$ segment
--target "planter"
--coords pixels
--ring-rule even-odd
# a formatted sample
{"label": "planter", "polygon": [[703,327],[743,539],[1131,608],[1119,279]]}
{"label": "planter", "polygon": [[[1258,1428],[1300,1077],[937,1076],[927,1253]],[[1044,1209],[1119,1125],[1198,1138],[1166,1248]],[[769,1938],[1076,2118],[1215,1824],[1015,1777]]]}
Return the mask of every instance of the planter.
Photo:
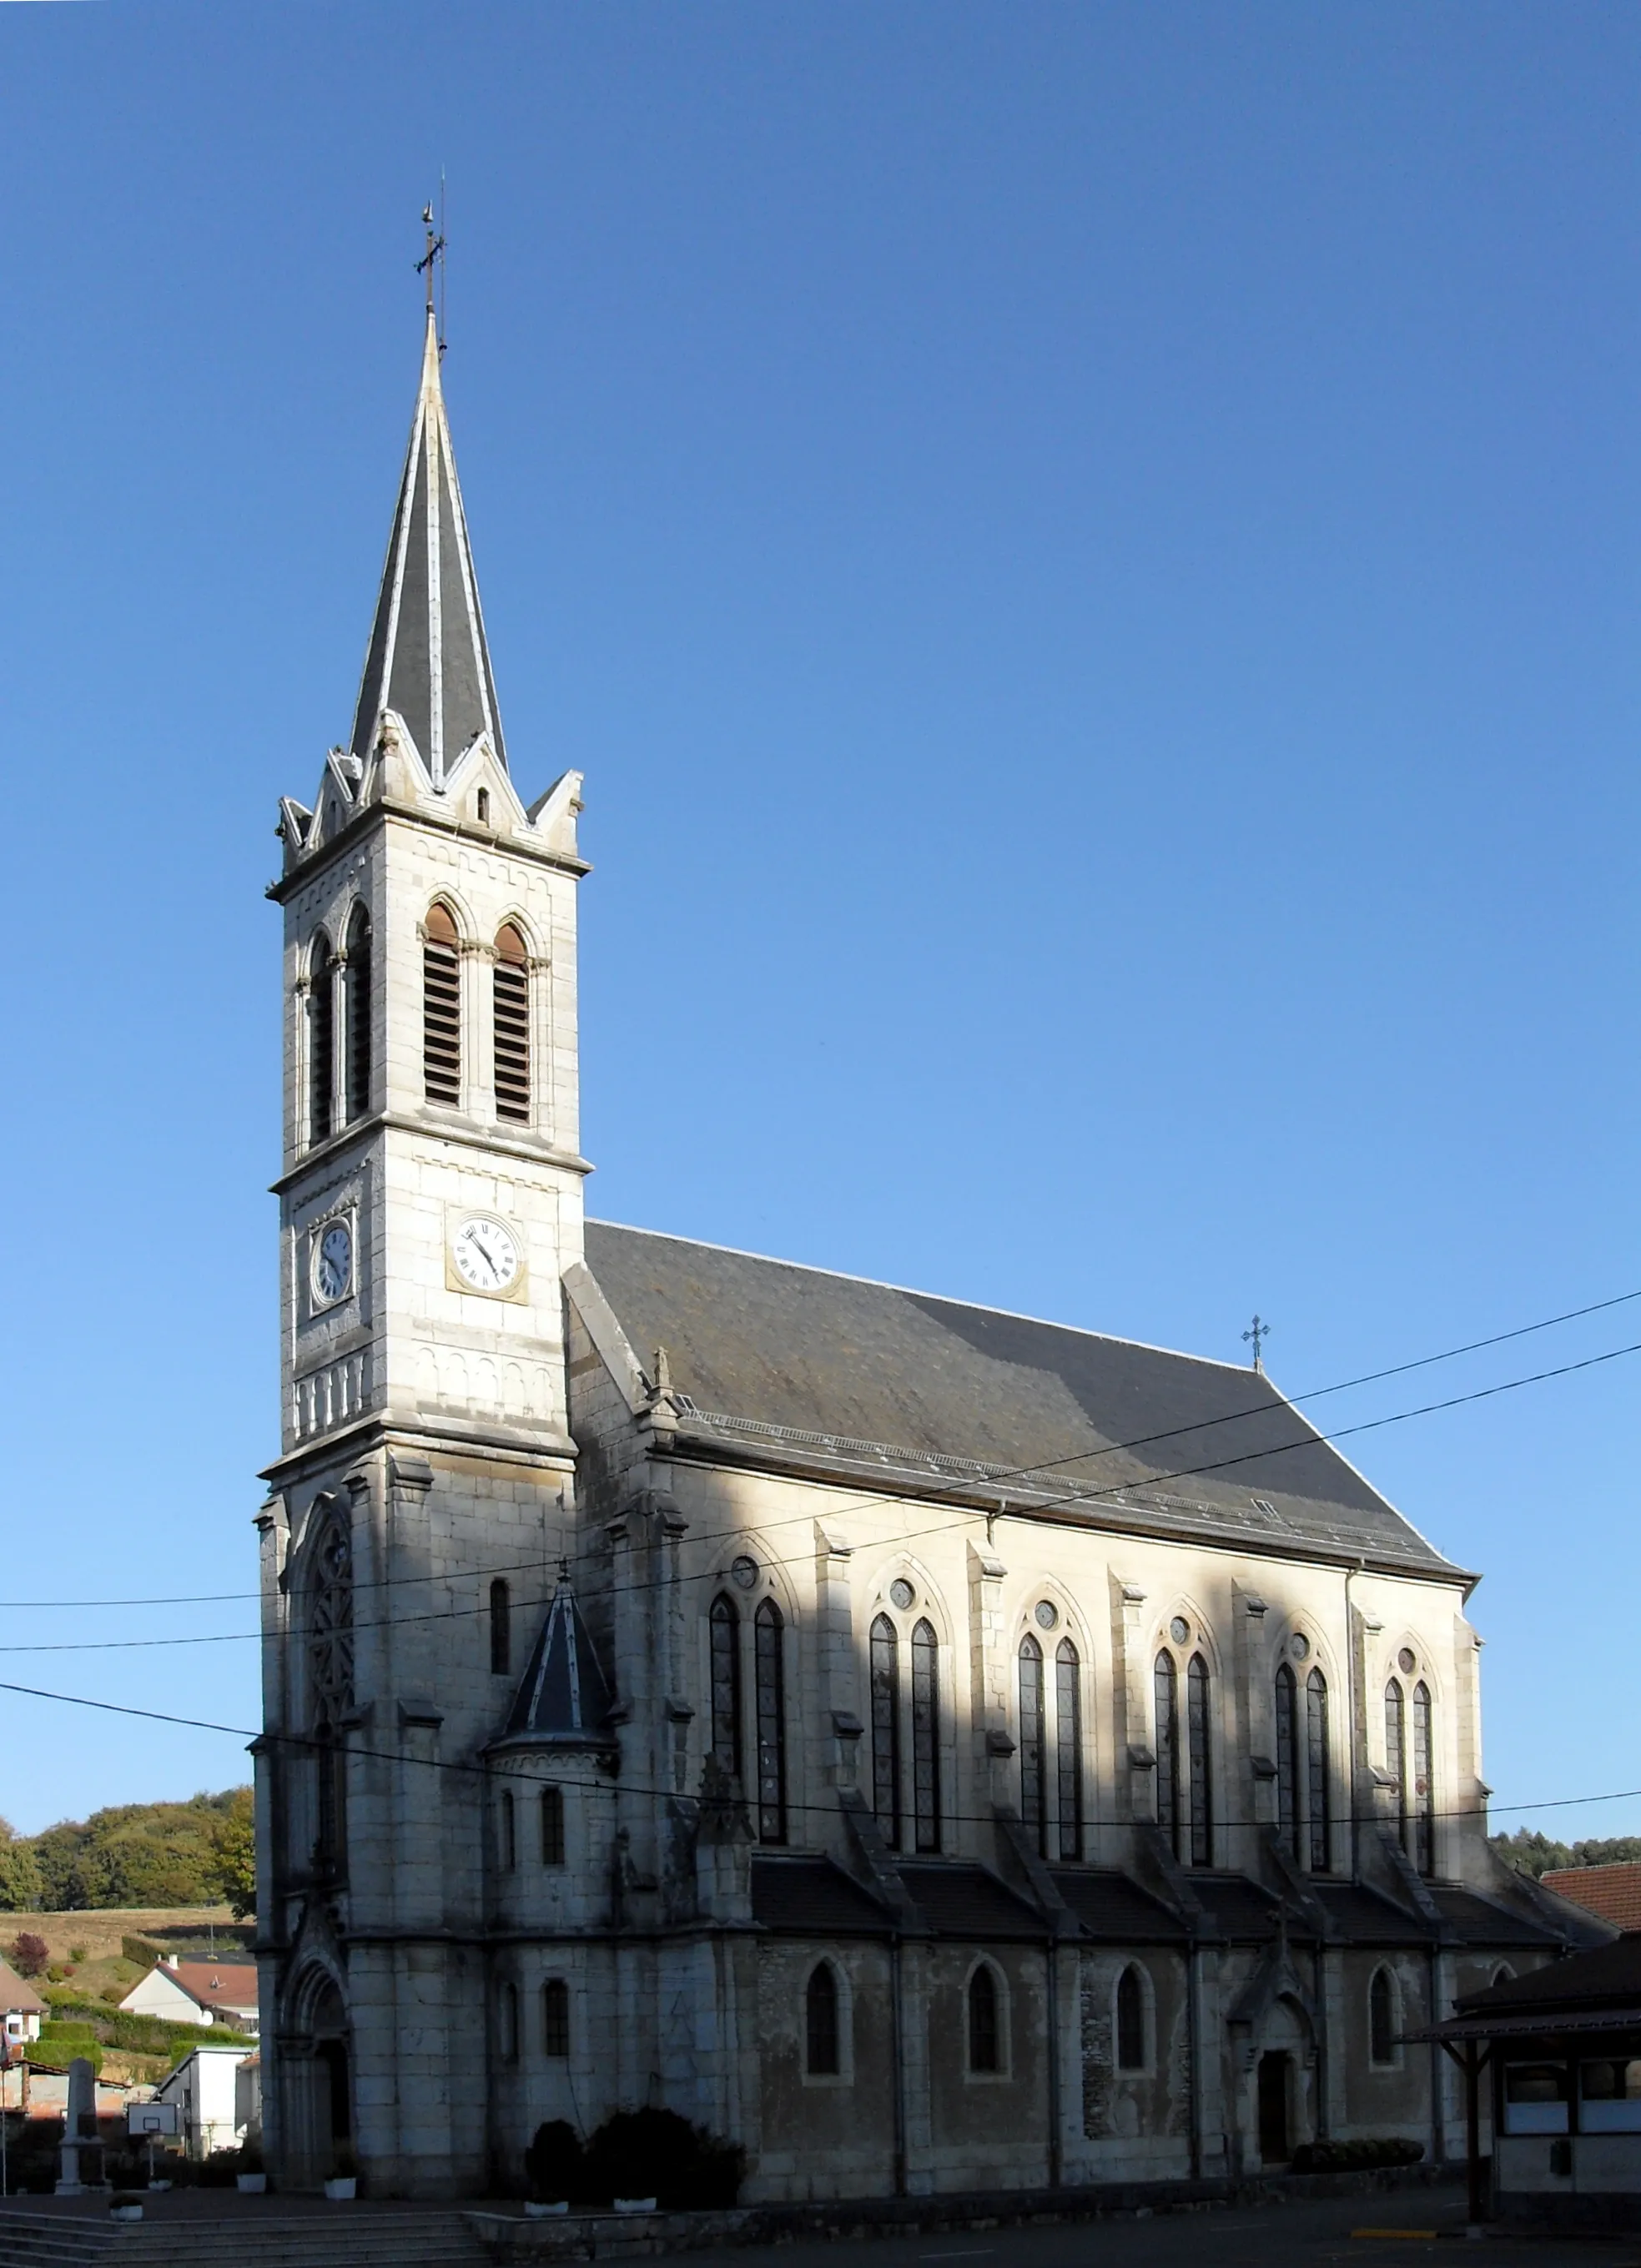
{"label": "planter", "polygon": [[613,2200],[614,2209],[617,2213],[636,2214],[654,2213],[657,2209],[657,2199],[653,2197],[646,2198],[617,2198]]}
{"label": "planter", "polygon": [[536,2219],[567,2215],[569,2212],[569,2201],[553,2202],[541,2202],[531,2200],[526,2202],[524,2210],[526,2218]]}
{"label": "planter", "polygon": [[173,2186],[173,2182],[168,2178],[159,2178],[149,2181],[148,2187],[151,2192],[166,2192]]}
{"label": "planter", "polygon": [[338,2176],[327,2179],[324,2183],[324,2194],[328,2201],[353,2201],[357,2195],[357,2176]]}
{"label": "planter", "polygon": [[240,2194],[258,2195],[265,2194],[267,2187],[267,2176],[265,2172],[254,2173],[240,2173],[236,2177],[237,2189]]}
{"label": "planter", "polygon": [[111,2206],[109,2214],[110,2220],[125,2222],[138,2221],[143,2218],[143,2210],[141,2205]]}

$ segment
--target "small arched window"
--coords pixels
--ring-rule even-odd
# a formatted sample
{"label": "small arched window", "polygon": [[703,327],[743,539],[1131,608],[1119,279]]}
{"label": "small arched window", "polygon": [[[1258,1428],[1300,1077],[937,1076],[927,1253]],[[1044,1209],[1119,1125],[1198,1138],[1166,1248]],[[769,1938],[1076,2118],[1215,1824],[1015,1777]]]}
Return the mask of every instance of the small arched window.
{"label": "small arched window", "polygon": [[546,1979],[541,1988],[542,2043],[544,2055],[550,2058],[568,2058],[570,2050],[570,1996],[568,1985],[564,1979],[556,1977]]}
{"label": "small arched window", "polygon": [[350,1123],[370,1114],[372,1079],[372,928],[368,914],[362,903],[356,908],[349,925],[346,945],[345,1009],[346,1034],[345,1116]]}
{"label": "small arched window", "polygon": [[541,1861],[546,1867],[556,1867],[565,1865],[564,1805],[563,1791],[555,1785],[541,1789],[540,1800]]}
{"label": "small arched window", "polygon": [[497,1578],[490,1583],[489,1594],[489,1663],[492,1675],[507,1675],[511,1667],[511,1609],[509,1587],[504,1579]]}
{"label": "small arched window", "polygon": [[493,979],[494,1037],[494,1083],[497,1116],[511,1121],[527,1123],[531,1116],[530,1013],[528,958],[523,937],[514,924],[507,924],[499,931],[495,942],[496,957]]}
{"label": "small arched window", "polygon": [[1501,1964],[1495,1970],[1490,1981],[1491,1986],[1494,1990],[1505,1984],[1513,1981],[1514,1972],[1508,1964]]}
{"label": "small arched window", "polygon": [[510,1874],[517,1869],[517,1828],[515,1799],[511,1792],[504,1791],[500,1799],[500,1855],[503,1870]]}
{"label": "small arched window", "polygon": [[1056,1655],[1056,1736],[1057,1764],[1058,1854],[1063,1860],[1082,1856],[1082,1792],[1080,1702],[1080,1665],[1076,1646],[1068,1638],[1060,1643]]}
{"label": "small arched window", "polygon": [[835,1975],[829,1962],[820,1962],[811,1973],[806,1989],[806,2070],[810,2076],[837,2076],[841,2069],[841,2047],[838,1988]]}
{"label": "small arched window", "polygon": [[870,1636],[870,1668],[873,1809],[878,1826],[891,1848],[900,1847],[900,1763],[899,1638],[894,1623],[881,1614],[872,1622]]}
{"label": "small arched window", "polygon": [[1327,1873],[1330,1867],[1330,1781],[1328,1755],[1328,1688],[1321,1668],[1313,1668],[1306,1682],[1306,1794],[1309,1867],[1312,1872]]}
{"label": "small arched window", "polygon": [[330,940],[323,930],[316,932],[310,949],[308,965],[309,1064],[308,1139],[313,1145],[327,1139],[335,1129],[335,967]]}
{"label": "small arched window", "polygon": [[504,1981],[499,1988],[498,2008],[501,2053],[504,2060],[510,2064],[518,2062],[519,2050],[519,2003],[517,1986],[511,1981]]}
{"label": "small arched window", "polygon": [[718,1594],[709,1610],[711,1709],[711,1756],[731,1778],[738,1776],[740,1769],[740,1682],[739,1611],[727,1594]]}
{"label": "small arched window", "polygon": [[1177,1856],[1181,1852],[1181,1823],[1179,1767],[1178,1676],[1174,1657],[1165,1649],[1155,1658],[1153,1680],[1154,1690],[1158,1822]]}
{"label": "small arched window", "polygon": [[1276,1672],[1275,1692],[1278,1831],[1282,1844],[1297,1862],[1299,1853],[1297,1683],[1292,1669],[1284,1661]]}
{"label": "small arched window", "polygon": [[423,1059],[425,1098],[431,1102],[459,1107],[461,1100],[461,1034],[459,932],[447,906],[437,902],[429,909],[423,927]]}
{"label": "small arched window", "polygon": [[1115,2001],[1116,2060],[1119,2070],[1135,2071],[1145,2068],[1145,2006],[1143,1983],[1138,1970],[1131,1964],[1124,1969],[1118,1980]]}
{"label": "small arched window", "polygon": [[754,1627],[757,1755],[758,1835],[763,1843],[784,1844],[788,1837],[784,1748],[784,1618],[775,1600],[766,1597],[756,1610]]}
{"label": "small arched window", "polygon": [[1047,1855],[1047,1807],[1045,1780],[1045,1705],[1042,1652],[1035,1638],[1028,1633],[1019,1641],[1018,1668],[1021,1809],[1024,1823],[1043,1855]]}
{"label": "small arched window", "polygon": [[1399,1833],[1404,1850],[1410,1846],[1404,1697],[1400,1683],[1393,1676],[1387,1683],[1385,1693],[1385,1713],[1387,1764],[1396,1793]]}
{"label": "small arched window", "polygon": [[1375,1970],[1371,1981],[1369,2008],[1370,2059],[1374,2066],[1387,2066],[1394,2063],[1396,2024],[1394,1988],[1387,1970],[1381,1967]]}
{"label": "small arched window", "polygon": [[1433,1873],[1433,1787],[1434,1778],[1431,1697],[1427,1685],[1422,1681],[1416,1685],[1412,1698],[1412,1741],[1414,1839],[1412,1856],[1420,1874],[1428,1876]]}
{"label": "small arched window", "polygon": [[476,792],[475,800],[477,822],[482,826],[488,826],[490,819],[490,797],[488,788],[481,787]]}
{"label": "small arched window", "polygon": [[1188,1739],[1189,1771],[1190,1863],[1203,1867],[1212,1865],[1212,1825],[1210,1699],[1210,1675],[1205,1658],[1196,1653],[1188,1667]]}
{"label": "small arched window", "polygon": [[913,1798],[916,1849],[920,1852],[935,1852],[940,1849],[938,1645],[933,1627],[925,1618],[916,1624],[911,1638],[912,1683]]}
{"label": "small arched window", "polygon": [[983,1962],[972,1973],[968,1990],[968,2038],[969,2071],[977,2073],[996,2073],[1001,2070],[1001,2048],[998,1991],[996,1975],[990,1966]]}

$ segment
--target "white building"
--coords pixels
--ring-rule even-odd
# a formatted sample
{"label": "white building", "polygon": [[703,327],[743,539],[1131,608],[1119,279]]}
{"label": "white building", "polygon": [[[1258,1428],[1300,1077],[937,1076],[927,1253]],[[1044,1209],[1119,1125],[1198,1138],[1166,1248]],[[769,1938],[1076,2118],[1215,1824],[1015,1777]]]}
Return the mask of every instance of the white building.
{"label": "white building", "polygon": [[218,2150],[236,2147],[243,2139],[249,2115],[249,2098],[241,2070],[248,2058],[241,2047],[201,2045],[192,2049],[181,2063],[153,2089],[153,2100],[177,2107],[184,2154],[201,2160]]}
{"label": "white building", "polygon": [[[504,747],[430,322],[409,449],[350,740],[326,760],[313,806],[282,806],[285,1086],[280,1204],[283,1434],[261,1515],[265,1733],[256,1745],[266,2146],[285,2181],[316,2182],[345,2140],[379,2190],[448,2195],[516,2171],[538,2123],[659,2102],[745,2144],[754,2198],[1041,2186],[1269,2169],[1317,2139],[1401,2135],[1441,2157],[1463,2139],[1453,2080],[1401,2036],[1468,1991],[1557,1954],[1585,1925],[1495,1862],[1487,1845],[1473,1576],[1447,1560],[1255,1372],[584,1218],[577,1029],[578,772],[526,802]],[[689,1042],[682,973],[630,1009],[628,1108],[665,1114],[668,1055]],[[968,1087],[979,1125],[988,1069],[980,1035]],[[976,1138],[975,1203],[1001,1164]],[[850,1141],[846,1097],[816,1095]]]}
{"label": "white building", "polygon": [[47,2005],[40,1995],[4,1961],[0,1959],[0,2024],[6,2040],[15,2049],[18,2044],[38,2037]]}
{"label": "white building", "polygon": [[220,1962],[167,1956],[156,1964],[118,2004],[122,2011],[206,2027],[223,2023],[232,2029],[255,2033],[259,2023],[258,1979],[255,1963]]}

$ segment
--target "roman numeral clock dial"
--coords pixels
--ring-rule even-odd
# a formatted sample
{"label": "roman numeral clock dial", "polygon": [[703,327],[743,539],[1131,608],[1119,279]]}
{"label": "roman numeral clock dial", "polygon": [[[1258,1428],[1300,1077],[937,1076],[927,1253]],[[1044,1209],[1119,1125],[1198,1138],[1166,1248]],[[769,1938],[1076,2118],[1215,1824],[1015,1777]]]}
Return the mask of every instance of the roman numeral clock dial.
{"label": "roman numeral clock dial", "polygon": [[491,1296],[504,1296],[511,1290],[519,1278],[521,1257],[519,1243],[511,1229],[491,1216],[472,1216],[462,1221],[453,1236],[451,1249],[454,1268],[464,1287]]}

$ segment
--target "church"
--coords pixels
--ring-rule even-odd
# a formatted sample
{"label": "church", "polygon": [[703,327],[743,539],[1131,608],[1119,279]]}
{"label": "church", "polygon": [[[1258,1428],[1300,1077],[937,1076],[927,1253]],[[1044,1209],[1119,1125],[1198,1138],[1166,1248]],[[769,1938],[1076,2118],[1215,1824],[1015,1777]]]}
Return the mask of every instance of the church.
{"label": "church", "polygon": [[1463,2106],[1437,2047],[1409,2040],[1470,1994],[1604,1932],[1498,1863],[1487,1844],[1473,1574],[1451,1563],[1253,1370],[586,1217],[578,1124],[577,939],[581,775],[541,789],[504,735],[430,313],[411,430],[350,740],[329,751],[313,804],[282,803],[284,1095],[280,1203],[282,1440],[260,1515],[264,1728],[255,1745],[265,2146],[276,2177],[299,2189],[353,2161],[367,2194],[445,2198],[516,2188],[536,2128],[564,2118],[585,2137],[616,2109],[666,2107],[745,2147],[749,2202],[1239,2177],[1288,2165],[1307,2143],[1403,2137],[1437,2161],[1463,2150]]}

